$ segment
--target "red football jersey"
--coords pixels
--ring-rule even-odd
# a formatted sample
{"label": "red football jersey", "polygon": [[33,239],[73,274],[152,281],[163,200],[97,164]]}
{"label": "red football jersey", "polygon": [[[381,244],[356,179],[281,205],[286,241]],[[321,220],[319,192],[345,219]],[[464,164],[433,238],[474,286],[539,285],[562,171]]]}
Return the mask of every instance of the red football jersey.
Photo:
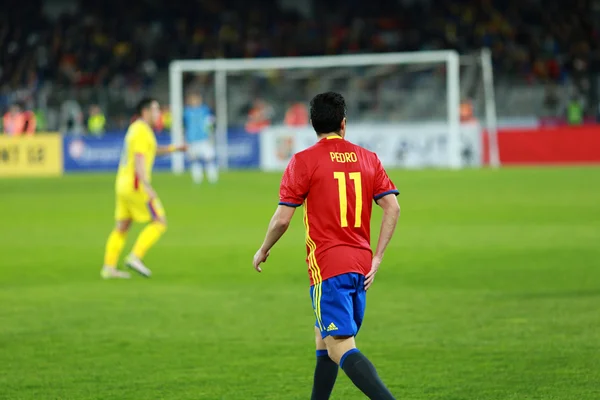
{"label": "red football jersey", "polygon": [[304,221],[306,233],[307,261],[311,285],[341,274],[356,272],[365,275],[371,270],[372,252],[370,244],[370,224],[373,200],[377,200],[386,195],[399,193],[389,178],[376,154],[345,140],[338,136],[323,138],[313,146],[294,155],[288,164],[281,183],[279,204],[294,207],[304,205]]}

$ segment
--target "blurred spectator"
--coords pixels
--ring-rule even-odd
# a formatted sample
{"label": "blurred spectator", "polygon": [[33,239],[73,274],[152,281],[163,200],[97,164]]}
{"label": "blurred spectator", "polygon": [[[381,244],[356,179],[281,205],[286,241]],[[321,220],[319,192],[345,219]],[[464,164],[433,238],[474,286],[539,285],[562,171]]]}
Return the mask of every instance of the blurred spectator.
{"label": "blurred spectator", "polygon": [[84,130],[83,121],[83,113],[80,105],[77,101],[71,100],[67,100],[61,105],[60,112],[60,131],[67,134],[73,134],[78,135],[83,134]]}
{"label": "blurred spectator", "polygon": [[467,99],[460,104],[460,118],[461,122],[467,122],[475,120],[473,106],[471,100]]}
{"label": "blurred spectator", "polygon": [[555,116],[559,114],[559,109],[561,112],[564,108],[564,101],[561,105],[561,101],[558,88],[556,84],[551,83],[546,85],[544,96],[543,107],[541,114],[543,116]]}
{"label": "blurred spectator", "polygon": [[169,105],[163,105],[161,108],[161,114],[159,120],[158,120],[155,128],[158,133],[165,131],[169,131],[171,129],[172,123],[172,116]]}
{"label": "blurred spectator", "polygon": [[245,128],[248,133],[256,134],[259,133],[266,128],[271,125],[271,119],[274,112],[272,107],[262,99],[259,98],[254,101],[252,106],[248,114],[248,118],[246,123]]}
{"label": "blurred spectator", "polygon": [[287,126],[296,127],[300,127],[308,125],[309,121],[309,117],[307,108],[304,103],[300,102],[296,102],[291,105],[286,112],[284,122]]}
{"label": "blurred spectator", "polygon": [[583,106],[581,101],[577,95],[573,95],[567,107],[567,120],[570,125],[581,125],[584,119]]}
{"label": "blurred spectator", "polygon": [[94,136],[99,136],[103,135],[105,131],[106,119],[101,109],[98,105],[92,105],[89,110],[89,114],[87,124],[88,129],[88,133]]}
{"label": "blurred spectator", "polygon": [[37,132],[42,131],[42,132],[47,130],[47,120],[45,111],[39,108],[33,111],[35,118],[36,124],[36,128]]}
{"label": "blurred spectator", "polygon": [[24,134],[33,135],[36,129],[36,118],[34,113],[30,111],[24,110],[20,104],[16,103],[11,105],[9,109],[5,114],[3,118],[3,130],[6,135],[11,136],[19,136]]}
{"label": "blurred spectator", "polygon": [[161,113],[163,123],[164,125],[164,129],[169,130],[171,129],[172,125],[172,114],[171,112],[170,105],[167,104],[162,107],[162,115]]}

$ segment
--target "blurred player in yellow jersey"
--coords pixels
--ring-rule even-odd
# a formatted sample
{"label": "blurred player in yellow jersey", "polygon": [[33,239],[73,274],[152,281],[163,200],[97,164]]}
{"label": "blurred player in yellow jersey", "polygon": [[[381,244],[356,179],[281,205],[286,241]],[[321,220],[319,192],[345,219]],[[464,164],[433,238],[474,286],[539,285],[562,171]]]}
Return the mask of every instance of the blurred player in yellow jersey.
{"label": "blurred player in yellow jersey", "polygon": [[142,260],[149,249],[155,244],[165,231],[167,225],[165,212],[159,199],[151,184],[152,171],[155,157],[176,151],[185,151],[185,146],[176,147],[172,145],[157,148],[157,142],[152,128],[160,116],[160,109],[157,101],[149,97],[140,101],[137,110],[139,118],[131,124],[125,137],[123,151],[115,183],[116,199],[115,219],[116,224],[107,241],[105,252],[104,265],[101,271],[101,276],[106,279],[115,278],[128,279],[129,273],[117,269],[117,264],[125,243],[127,233],[132,222],[148,223],[139,235],[131,252],[127,257],[125,262],[127,266],[146,277],[150,276],[151,272],[144,264]]}

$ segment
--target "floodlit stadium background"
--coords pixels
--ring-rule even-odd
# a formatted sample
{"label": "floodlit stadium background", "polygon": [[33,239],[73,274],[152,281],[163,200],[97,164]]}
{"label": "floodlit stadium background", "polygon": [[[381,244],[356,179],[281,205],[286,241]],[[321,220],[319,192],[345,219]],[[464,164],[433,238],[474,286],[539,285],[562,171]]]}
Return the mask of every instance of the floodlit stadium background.
{"label": "floodlit stadium background", "polygon": [[[312,95],[323,90],[338,90],[348,98],[349,136],[380,153],[401,193],[402,219],[371,293],[365,324],[357,340],[394,393],[409,399],[599,399],[599,389],[600,203],[600,106],[599,1],[541,2],[386,0],[357,1],[256,1],[137,2],[7,1],[0,6],[0,110],[4,115],[16,103],[22,108],[3,119],[0,153],[0,399],[304,399],[309,397],[314,358],[312,322],[301,220],[296,219],[259,276],[250,265],[276,203],[281,168],[292,153],[311,139],[302,110]],[[175,60],[246,59],[430,51],[455,50],[466,61],[460,68],[460,127],[476,127],[461,141],[459,170],[445,169],[448,106],[447,71],[444,63],[406,64],[381,67],[249,71],[227,75],[226,146],[228,170],[217,185],[193,185],[188,174],[172,174],[170,158],[159,159],[154,184],[167,210],[170,230],[146,259],[155,277],[108,283],[99,278],[105,237],[112,227],[114,172],[134,104],[145,94],[156,96],[165,107],[157,138],[163,144],[171,141],[169,64]],[[493,68],[494,110],[500,168],[490,168],[490,105],[484,89],[481,49],[490,49]],[[215,72],[181,75],[183,92],[199,92],[216,109]],[[360,400],[361,396],[341,374],[332,398]],[[14,121],[33,132],[15,136]],[[376,209],[372,225],[377,226],[381,216]]]}

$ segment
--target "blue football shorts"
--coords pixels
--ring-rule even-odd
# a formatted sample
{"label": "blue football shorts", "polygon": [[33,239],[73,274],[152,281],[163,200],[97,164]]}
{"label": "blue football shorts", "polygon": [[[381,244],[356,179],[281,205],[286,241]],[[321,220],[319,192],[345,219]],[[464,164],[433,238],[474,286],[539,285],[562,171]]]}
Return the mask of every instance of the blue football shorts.
{"label": "blue football shorts", "polygon": [[364,283],[365,277],[357,273],[346,273],[325,280],[310,287],[310,293],[313,307],[316,318],[315,326],[319,329],[323,338],[330,336],[356,336],[362,324],[366,307],[366,292],[364,288]]}

